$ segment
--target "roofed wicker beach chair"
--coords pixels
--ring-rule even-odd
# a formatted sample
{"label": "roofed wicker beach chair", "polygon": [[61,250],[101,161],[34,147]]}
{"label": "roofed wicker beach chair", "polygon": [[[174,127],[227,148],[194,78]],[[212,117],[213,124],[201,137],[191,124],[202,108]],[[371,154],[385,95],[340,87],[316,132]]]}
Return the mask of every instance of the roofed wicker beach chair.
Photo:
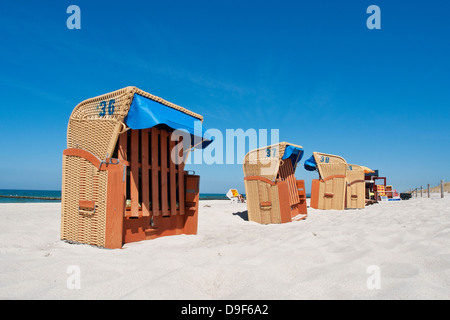
{"label": "roofed wicker beach chair", "polygon": [[303,155],[303,148],[300,146],[284,142],[276,144],[250,151],[245,157],[243,167],[249,221],[257,222],[262,224],[279,223],[284,223],[303,219],[307,216],[306,194],[304,186],[304,180],[296,180],[295,175],[295,171],[296,167]]}
{"label": "roofed wicker beach chair", "polygon": [[319,179],[312,179],[310,208],[328,210],[330,209],[341,210],[345,209],[346,188],[347,176],[347,163],[342,157],[334,155],[316,152],[313,152],[313,154],[304,164],[305,169],[312,171],[317,170],[319,174]]}
{"label": "roofed wicker beach chair", "polygon": [[[77,105],[70,116],[67,132],[67,148],[63,153],[62,209],[61,230],[61,239],[72,242],[89,244],[107,248],[120,248],[126,243],[175,234],[196,234],[199,196],[199,176],[190,174],[184,170],[184,161],[192,147],[201,148],[205,147],[212,141],[204,137],[205,130],[202,125],[202,116],[134,87],[126,88],[86,100]],[[175,131],[181,127],[183,131]]]}
{"label": "roofed wicker beach chair", "polygon": [[365,208],[366,203],[365,194],[365,170],[363,166],[349,164],[347,170],[347,179],[346,202],[346,208],[350,208],[357,209]]}

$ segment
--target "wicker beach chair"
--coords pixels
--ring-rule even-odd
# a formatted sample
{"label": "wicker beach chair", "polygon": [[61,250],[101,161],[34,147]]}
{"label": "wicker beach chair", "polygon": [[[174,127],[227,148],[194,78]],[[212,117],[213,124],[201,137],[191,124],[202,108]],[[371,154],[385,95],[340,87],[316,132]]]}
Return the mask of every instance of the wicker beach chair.
{"label": "wicker beach chair", "polygon": [[349,164],[347,170],[347,179],[346,202],[346,208],[350,208],[357,209],[365,208],[366,203],[365,198],[365,171],[364,167],[356,165]]}
{"label": "wicker beach chair", "polygon": [[[86,100],[77,105],[70,116],[67,132],[67,148],[63,155],[61,239],[72,242],[89,244],[107,248],[121,248],[125,243],[176,234],[196,234],[199,192],[199,176],[188,174],[184,169],[184,160],[195,141],[198,148],[204,147],[212,141],[203,138],[202,116],[134,87],[126,88]],[[186,135],[177,134],[174,129],[185,128]],[[173,161],[172,152],[183,160],[177,162]],[[188,145],[182,149],[180,141]]]}
{"label": "wicker beach chair", "polygon": [[342,157],[334,155],[316,152],[313,152],[313,156],[305,161],[305,169],[312,171],[317,170],[319,174],[319,179],[312,179],[310,208],[328,210],[330,209],[341,210],[345,209],[346,186],[347,180],[347,163]]}
{"label": "wicker beach chair", "polygon": [[248,216],[249,221],[257,222],[262,224],[279,223],[284,223],[303,219],[307,216],[306,195],[303,180],[296,180],[295,175],[295,169],[303,154],[303,147],[284,142],[280,143],[250,151],[245,157],[243,166],[245,187],[247,200]]}

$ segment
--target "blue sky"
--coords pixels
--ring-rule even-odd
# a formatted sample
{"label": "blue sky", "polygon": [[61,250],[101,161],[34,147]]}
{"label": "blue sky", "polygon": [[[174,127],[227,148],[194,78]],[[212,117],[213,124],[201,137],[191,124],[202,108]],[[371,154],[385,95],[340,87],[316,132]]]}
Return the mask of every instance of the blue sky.
{"label": "blue sky", "polygon": [[[307,189],[317,174],[303,170],[303,162],[314,150],[344,156],[348,163],[361,164],[376,169],[398,190],[450,180],[450,78],[450,2],[439,0],[417,1],[194,1],[110,1],[23,1],[1,0],[0,5],[0,91],[1,95],[0,142],[0,188],[35,189],[60,189],[62,153],[66,146],[67,121],[73,108],[84,99],[133,85],[203,115],[205,128],[228,129],[280,129],[280,140],[302,145],[306,153],[296,173],[297,178],[306,180]],[[201,193],[224,193],[232,186],[244,191],[242,165],[203,165],[188,166],[201,175]],[[81,7],[81,30],[68,30],[66,8],[72,3]],[[381,8],[381,30],[368,30],[366,8],[373,3]]]}

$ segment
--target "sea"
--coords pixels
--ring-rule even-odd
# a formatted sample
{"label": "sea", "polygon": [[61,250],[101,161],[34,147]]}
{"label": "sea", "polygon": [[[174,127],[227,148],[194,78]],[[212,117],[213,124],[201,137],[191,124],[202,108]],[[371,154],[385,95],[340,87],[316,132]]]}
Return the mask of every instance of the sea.
{"label": "sea", "polygon": [[[55,190],[24,190],[4,189],[0,189],[0,203],[21,203],[44,202],[61,202],[61,191]],[[206,193],[200,193],[200,200],[228,200],[226,194]]]}

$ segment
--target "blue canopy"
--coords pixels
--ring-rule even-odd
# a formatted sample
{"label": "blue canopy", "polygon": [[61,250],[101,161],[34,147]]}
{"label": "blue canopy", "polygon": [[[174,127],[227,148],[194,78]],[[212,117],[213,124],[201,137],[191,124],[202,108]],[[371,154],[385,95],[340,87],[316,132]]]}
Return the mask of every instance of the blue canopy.
{"label": "blue canopy", "polygon": [[309,171],[314,171],[316,170],[316,166],[317,164],[314,158],[314,156],[311,156],[310,158],[306,160],[304,164],[304,168]]}
{"label": "blue canopy", "polygon": [[301,159],[303,155],[304,152],[303,149],[296,147],[288,145],[285,149],[285,150],[284,154],[282,158],[283,160],[288,159],[290,159],[292,162],[293,167],[295,168],[297,164]]}
{"label": "blue canopy", "polygon": [[187,131],[191,136],[191,145],[197,148],[205,148],[214,140],[207,133],[200,120],[192,116],[180,111],[162,104],[138,94],[135,94],[125,121],[126,125],[132,129],[144,129],[156,126],[166,126],[173,130],[180,130]]}

